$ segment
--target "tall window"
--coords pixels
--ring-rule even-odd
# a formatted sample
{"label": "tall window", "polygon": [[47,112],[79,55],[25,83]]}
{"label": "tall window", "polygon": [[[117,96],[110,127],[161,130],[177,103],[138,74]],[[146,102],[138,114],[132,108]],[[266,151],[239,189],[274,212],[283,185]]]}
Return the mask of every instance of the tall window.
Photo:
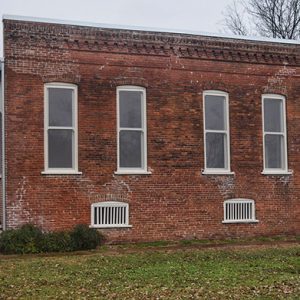
{"label": "tall window", "polygon": [[45,85],[45,164],[45,172],[66,173],[78,172],[77,155],[77,89],[76,85],[55,83]]}
{"label": "tall window", "polygon": [[147,172],[146,137],[146,92],[144,88],[131,86],[123,86],[117,88],[117,109],[118,145],[118,172],[133,173],[143,173]]}
{"label": "tall window", "polygon": [[287,172],[287,153],[286,130],[285,101],[285,97],[278,95],[262,95],[263,106],[262,104],[263,112],[263,134],[264,156],[264,172]]}
{"label": "tall window", "polygon": [[228,93],[217,91],[204,91],[204,135],[205,157],[205,169],[204,173],[226,173],[230,172],[230,166],[229,131],[228,108]]}

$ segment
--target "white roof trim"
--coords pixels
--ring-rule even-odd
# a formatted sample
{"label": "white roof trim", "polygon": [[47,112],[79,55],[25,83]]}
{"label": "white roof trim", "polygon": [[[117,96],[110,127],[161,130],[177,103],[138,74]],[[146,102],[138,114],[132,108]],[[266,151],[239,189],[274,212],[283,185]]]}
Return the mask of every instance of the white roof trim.
{"label": "white roof trim", "polygon": [[300,45],[300,41],[287,39],[267,38],[262,37],[246,36],[231,35],[215,33],[211,33],[191,30],[177,29],[172,29],[158,28],[138,26],[122,25],[113,24],[97,23],[81,21],[64,20],[47,18],[39,18],[27,16],[11,15],[3,15],[2,19],[24,21],[37,22],[59,24],[80,26],[95,27],[107,29],[116,29],[131,30],[142,31],[180,34],[197,35],[211,37],[232,39],[253,41],[264,42],[276,43],[287,44],[293,44]]}

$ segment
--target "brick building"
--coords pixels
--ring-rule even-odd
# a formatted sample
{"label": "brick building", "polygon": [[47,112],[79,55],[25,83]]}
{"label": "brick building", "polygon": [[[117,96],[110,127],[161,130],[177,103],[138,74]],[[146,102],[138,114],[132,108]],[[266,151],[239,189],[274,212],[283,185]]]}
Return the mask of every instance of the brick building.
{"label": "brick building", "polygon": [[294,234],[300,232],[300,43],[295,41],[211,36],[185,32],[175,33],[133,28],[121,29],[89,24],[68,24],[52,20],[38,20],[9,16],[4,18],[4,62],[2,66],[4,93],[4,161],[2,179],[4,183],[2,225],[6,228],[14,228],[26,223],[33,223],[46,230],[58,230],[70,228],[80,222],[101,229],[111,241],[130,241]]}

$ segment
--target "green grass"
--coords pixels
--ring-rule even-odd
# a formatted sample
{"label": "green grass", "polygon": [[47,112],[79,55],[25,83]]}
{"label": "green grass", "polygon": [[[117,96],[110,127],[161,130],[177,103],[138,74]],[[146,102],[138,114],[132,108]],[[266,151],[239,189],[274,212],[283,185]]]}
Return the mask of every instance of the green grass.
{"label": "green grass", "polygon": [[154,248],[167,247],[172,246],[177,244],[177,242],[169,241],[156,241],[152,242],[147,242],[131,243],[127,243],[116,245],[113,246],[122,249],[131,249],[135,248],[136,249],[149,248],[156,247]]}
{"label": "green grass", "polygon": [[158,247],[159,251],[139,250],[133,254],[125,254],[111,255],[109,250],[80,255],[65,256],[35,257],[29,256],[9,258],[0,258],[0,299],[165,299],[300,299],[300,246],[287,246],[283,248],[272,248],[256,250],[239,250],[232,248],[224,250],[183,249],[169,251]]}
{"label": "green grass", "polygon": [[300,237],[300,236],[273,236],[269,237],[259,236],[261,237],[235,238],[231,238],[218,240],[218,239],[213,240],[205,239],[198,240],[198,239],[183,240],[179,241],[180,244],[184,246],[193,245],[213,245],[240,244],[240,245],[245,244],[249,244],[270,243],[274,242],[295,241],[299,241]]}
{"label": "green grass", "polygon": [[[118,244],[120,245],[114,245],[114,249],[141,249],[154,248],[152,247],[159,248],[172,248],[180,246],[180,247],[191,246],[200,246],[204,245],[208,246],[219,245],[243,245],[264,243],[281,242],[296,242],[300,240],[300,236],[276,236],[266,237],[260,236],[258,237],[235,238],[219,239],[190,239],[175,241],[163,241],[165,240],[150,242],[128,243]],[[110,247],[104,246],[104,249],[106,250]]]}

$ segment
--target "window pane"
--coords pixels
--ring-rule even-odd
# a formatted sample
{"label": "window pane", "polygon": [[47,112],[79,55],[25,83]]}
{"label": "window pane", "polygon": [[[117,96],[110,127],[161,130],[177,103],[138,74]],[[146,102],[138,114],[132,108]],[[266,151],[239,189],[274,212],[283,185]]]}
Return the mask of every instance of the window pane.
{"label": "window pane", "polygon": [[73,134],[73,130],[58,130],[52,129],[54,130],[48,130],[48,160],[49,158],[48,167],[51,168],[73,168],[73,140],[74,136]]}
{"label": "window pane", "polygon": [[227,138],[226,134],[220,133],[206,133],[206,167],[209,168],[227,168]]}
{"label": "window pane", "polygon": [[282,135],[265,135],[265,148],[266,168],[277,168],[284,169],[284,158],[283,160],[284,154],[284,139]]}
{"label": "window pane", "polygon": [[142,168],[142,132],[140,131],[120,131],[120,139],[119,143],[120,149],[120,167],[125,168]]}
{"label": "window pane", "polygon": [[212,130],[226,130],[226,121],[225,98],[224,96],[206,95],[205,98],[205,129]]}
{"label": "window pane", "polygon": [[142,92],[140,91],[120,91],[119,94],[120,123],[120,127],[137,128],[141,128],[142,126],[142,113],[141,115],[142,107]]}
{"label": "window pane", "polygon": [[283,132],[283,101],[280,99],[271,99],[265,98],[264,101],[264,130],[268,132]]}
{"label": "window pane", "polygon": [[73,90],[69,89],[59,88],[48,88],[49,102],[49,126],[73,126],[72,113],[72,104]]}

